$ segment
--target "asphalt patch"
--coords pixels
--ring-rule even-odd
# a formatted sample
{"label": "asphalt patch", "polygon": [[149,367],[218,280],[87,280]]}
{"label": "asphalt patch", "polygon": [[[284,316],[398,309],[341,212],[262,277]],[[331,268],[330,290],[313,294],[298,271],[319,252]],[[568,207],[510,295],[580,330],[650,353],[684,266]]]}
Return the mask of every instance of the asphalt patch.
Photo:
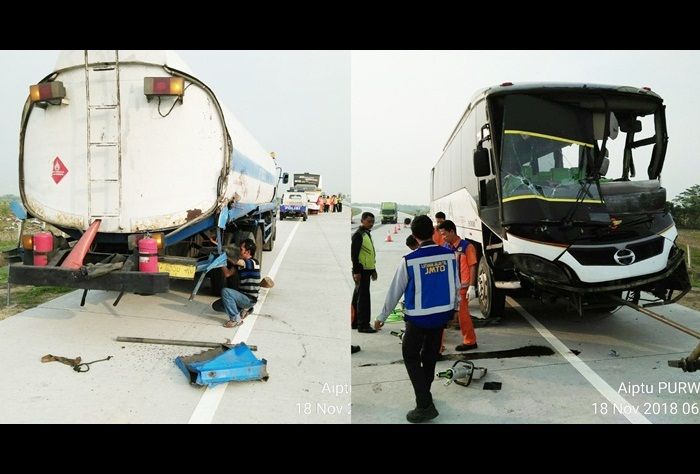
{"label": "asphalt patch", "polygon": [[[470,353],[444,354],[439,361],[454,361],[456,360],[463,361],[483,359],[497,359],[521,357],[546,356],[555,354],[555,351],[550,347],[533,345],[535,346],[526,346],[514,349],[495,351],[478,352]],[[359,367],[365,367],[396,364],[403,364],[403,358],[386,364],[380,363],[370,363],[359,365]],[[580,351],[571,349],[569,350],[576,355],[580,354]]]}

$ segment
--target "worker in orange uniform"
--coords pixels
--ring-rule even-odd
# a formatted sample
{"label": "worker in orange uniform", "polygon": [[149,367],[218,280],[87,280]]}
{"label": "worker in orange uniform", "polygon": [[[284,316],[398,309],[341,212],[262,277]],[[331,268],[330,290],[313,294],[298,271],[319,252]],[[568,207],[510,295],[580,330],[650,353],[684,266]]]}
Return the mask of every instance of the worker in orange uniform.
{"label": "worker in orange uniform", "polygon": [[324,212],[325,202],[323,195],[319,195],[318,200],[317,198],[317,203],[319,207],[318,214],[319,212],[319,214]]}
{"label": "worker in orange uniform", "polygon": [[462,238],[457,234],[455,224],[450,220],[444,220],[438,227],[445,242],[442,246],[454,250],[457,255],[461,286],[460,291],[459,314],[459,324],[463,338],[463,342],[454,349],[457,351],[466,351],[477,348],[476,336],[468,306],[468,302],[476,297],[476,292],[475,288],[476,278],[477,260],[475,247],[467,240]]}
{"label": "worker in orange uniform", "polygon": [[443,223],[446,219],[446,215],[442,212],[437,212],[435,215],[436,223],[437,223],[434,227],[434,231],[432,239],[434,243],[440,246],[444,246],[444,239],[442,235],[439,230],[439,225]]}

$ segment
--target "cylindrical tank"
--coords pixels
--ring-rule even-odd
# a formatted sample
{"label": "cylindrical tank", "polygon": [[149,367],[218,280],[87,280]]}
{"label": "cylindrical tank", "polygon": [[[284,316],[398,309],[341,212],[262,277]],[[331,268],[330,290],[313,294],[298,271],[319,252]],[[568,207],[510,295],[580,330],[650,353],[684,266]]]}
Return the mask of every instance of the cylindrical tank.
{"label": "cylindrical tank", "polygon": [[[213,215],[221,199],[228,199],[243,207],[272,202],[278,177],[275,161],[206,85],[200,82],[182,60],[171,51],[119,51],[119,75],[114,71],[100,72],[100,80],[86,83],[85,51],[66,51],[61,54],[55,69],[55,80],[64,83],[67,101],[62,105],[50,105],[44,109],[27,102],[24,115],[20,153],[20,189],[24,205],[35,217],[61,228],[85,230],[95,218],[101,218],[100,233],[129,234],[170,230]],[[186,88],[182,103],[172,96],[149,101],[144,92],[144,77],[185,77]],[[116,61],[115,51],[91,51],[87,55],[92,68]],[[100,109],[85,116],[88,86],[91,104],[114,104],[119,97],[120,109]],[[116,143],[120,146],[101,146],[102,143]]]}
{"label": "cylindrical tank", "polygon": [[46,266],[48,263],[48,254],[53,251],[53,234],[49,232],[39,232],[33,236],[33,265],[38,266]]}
{"label": "cylindrical tank", "polygon": [[155,273],[158,272],[158,249],[156,240],[148,237],[142,239],[138,241],[139,257],[139,272]]}

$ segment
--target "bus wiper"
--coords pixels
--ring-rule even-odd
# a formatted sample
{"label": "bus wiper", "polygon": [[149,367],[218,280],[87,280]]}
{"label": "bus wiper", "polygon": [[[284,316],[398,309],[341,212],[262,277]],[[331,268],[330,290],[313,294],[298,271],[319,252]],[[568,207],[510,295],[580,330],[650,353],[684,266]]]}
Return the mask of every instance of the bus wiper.
{"label": "bus wiper", "polygon": [[574,226],[585,227],[610,227],[610,223],[608,222],[585,221],[570,221],[570,225]]}
{"label": "bus wiper", "polygon": [[584,200],[586,196],[593,198],[589,191],[590,187],[596,180],[588,179],[584,181],[582,180],[579,181],[580,187],[578,192],[574,203],[571,209],[560,221],[562,225],[567,226],[571,225],[573,223],[573,219],[580,203]]}
{"label": "bus wiper", "polygon": [[664,212],[659,211],[659,212],[647,214],[647,216],[636,220],[626,221],[623,218],[622,221],[618,226],[618,227],[629,226],[646,223],[651,222],[653,221],[655,216],[654,214],[661,214]]}

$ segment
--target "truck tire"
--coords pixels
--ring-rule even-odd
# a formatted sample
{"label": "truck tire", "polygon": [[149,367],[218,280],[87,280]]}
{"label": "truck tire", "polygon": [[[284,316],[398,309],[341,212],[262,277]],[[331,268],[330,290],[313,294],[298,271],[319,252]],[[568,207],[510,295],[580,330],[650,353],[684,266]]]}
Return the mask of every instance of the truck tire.
{"label": "truck tire", "polygon": [[[221,270],[217,268],[211,270],[208,274],[210,282],[210,291],[212,296],[220,297],[222,289],[226,286],[226,280]],[[229,229],[226,229],[223,234],[222,245],[224,248],[231,245],[235,245],[235,233]]]}
{"label": "truck tire", "polygon": [[502,317],[505,305],[505,292],[495,287],[493,275],[489,266],[486,260],[486,255],[482,255],[478,264],[477,279],[477,285],[479,304],[481,312],[484,318],[489,319]]}
{"label": "truck tire", "polygon": [[280,214],[280,220],[284,220],[285,218],[285,214],[281,213]]}
{"label": "truck tire", "polygon": [[220,268],[215,268],[209,272],[210,284],[210,290],[212,296],[220,297],[222,290],[226,283],[225,279],[222,272]]}
{"label": "truck tire", "polygon": [[307,219],[307,215],[306,214],[302,217],[303,221],[306,221]]}
{"label": "truck tire", "polygon": [[272,223],[272,227],[270,237],[267,242],[263,245],[263,250],[266,251],[272,251],[274,247],[274,243],[276,230],[276,222],[273,218]]}
{"label": "truck tire", "polygon": [[256,246],[256,251],[253,257],[257,260],[259,264],[262,264],[262,260],[263,256],[262,252],[263,250],[263,229],[261,226],[257,226],[254,235],[255,235],[254,239]]}

